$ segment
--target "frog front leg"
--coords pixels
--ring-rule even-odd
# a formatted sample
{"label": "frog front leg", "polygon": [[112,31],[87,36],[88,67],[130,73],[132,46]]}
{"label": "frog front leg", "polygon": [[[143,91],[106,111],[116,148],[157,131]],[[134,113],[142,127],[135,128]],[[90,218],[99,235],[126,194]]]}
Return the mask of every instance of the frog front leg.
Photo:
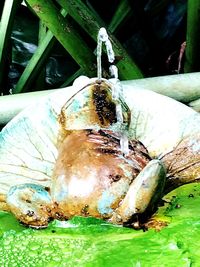
{"label": "frog front leg", "polygon": [[13,213],[18,220],[27,225],[31,227],[38,228],[42,228],[47,226],[49,221],[51,217],[51,213],[53,209],[53,206],[51,198],[47,190],[42,186],[34,184],[24,184],[11,187],[7,195],[7,200],[6,200],[11,212]]}
{"label": "frog front leg", "polygon": [[109,221],[113,223],[121,224],[125,224],[135,217],[146,212],[150,208],[154,207],[157,201],[161,198],[163,191],[165,183],[166,173],[165,169],[162,163],[158,160],[151,160],[144,168],[134,180],[131,185],[127,193],[120,206],[118,207]]}

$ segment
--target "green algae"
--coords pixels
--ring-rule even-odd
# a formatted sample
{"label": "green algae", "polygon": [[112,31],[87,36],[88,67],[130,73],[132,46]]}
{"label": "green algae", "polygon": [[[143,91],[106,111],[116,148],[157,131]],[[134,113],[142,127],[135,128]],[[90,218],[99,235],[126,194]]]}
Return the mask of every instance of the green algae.
{"label": "green algae", "polygon": [[169,223],[159,231],[151,229],[145,232],[138,230],[116,226],[94,218],[85,218],[75,217],[71,220],[64,222],[55,221],[50,224],[48,228],[41,230],[31,229],[19,224],[11,214],[4,212],[0,212],[0,266],[35,266],[39,267],[48,266],[81,266],[85,267],[94,266],[143,266],[200,266],[198,249],[200,246],[200,184],[191,184],[180,187],[164,197],[165,205],[159,208],[157,213],[153,218],[154,221],[163,221]]}

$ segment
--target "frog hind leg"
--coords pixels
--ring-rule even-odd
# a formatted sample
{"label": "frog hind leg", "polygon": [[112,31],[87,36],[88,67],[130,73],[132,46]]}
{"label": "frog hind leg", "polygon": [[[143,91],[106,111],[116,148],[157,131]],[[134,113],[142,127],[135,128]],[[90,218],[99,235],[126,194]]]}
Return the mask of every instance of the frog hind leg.
{"label": "frog hind leg", "polygon": [[24,224],[33,228],[43,228],[48,226],[48,223],[51,217],[51,212],[53,208],[52,201],[50,196],[47,190],[42,186],[34,184],[21,184],[23,185],[12,186],[9,191],[7,195],[6,201],[8,206],[10,210],[15,216],[18,220]]}
{"label": "frog hind leg", "polygon": [[166,172],[164,167],[162,163],[158,160],[153,159],[149,162],[132,182],[128,191],[126,195],[121,204],[115,212],[109,221],[113,223],[119,224],[123,224],[125,225],[131,222],[137,221],[139,216],[146,213],[149,208],[152,212],[154,206],[157,202],[162,196],[164,188],[166,176]]}

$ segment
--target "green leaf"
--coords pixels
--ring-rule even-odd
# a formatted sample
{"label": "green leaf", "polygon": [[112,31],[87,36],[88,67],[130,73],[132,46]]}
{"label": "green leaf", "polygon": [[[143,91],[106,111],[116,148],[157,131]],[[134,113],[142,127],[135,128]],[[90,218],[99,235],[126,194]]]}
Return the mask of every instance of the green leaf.
{"label": "green leaf", "polygon": [[35,230],[27,228],[19,224],[9,213],[3,212],[0,213],[0,263],[1,266],[62,266],[123,266],[153,266],[157,267],[164,266],[199,266],[199,254],[198,249],[200,245],[199,234],[200,236],[200,215],[199,211],[200,203],[200,184],[189,184],[181,187],[173,191],[164,198],[168,202],[164,207],[160,207],[157,213],[153,218],[155,224],[162,222],[168,222],[168,226],[163,227],[159,232],[152,229],[145,232],[116,226],[94,218],[86,218],[76,217],[66,222],[53,221],[47,229],[41,230]]}

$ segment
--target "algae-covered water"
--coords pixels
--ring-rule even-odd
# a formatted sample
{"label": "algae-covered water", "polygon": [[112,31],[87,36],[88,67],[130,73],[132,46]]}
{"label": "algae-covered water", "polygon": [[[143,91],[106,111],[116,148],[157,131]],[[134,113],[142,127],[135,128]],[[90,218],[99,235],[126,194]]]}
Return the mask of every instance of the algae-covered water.
{"label": "algae-covered water", "polygon": [[181,187],[173,191],[165,197],[166,202],[164,206],[159,208],[158,212],[154,217],[154,221],[164,222],[168,225],[164,227],[159,231],[151,228],[147,231],[130,229],[112,225],[93,218],[80,218],[76,217],[69,221],[65,222],[53,221],[47,229],[39,230],[33,230],[19,224],[11,214],[4,212],[0,212],[0,266],[10,267],[21,266],[26,267],[61,266],[109,266],[122,267],[133,266],[140,267],[183,266],[200,266],[199,252],[200,242],[200,184],[189,184]]}

